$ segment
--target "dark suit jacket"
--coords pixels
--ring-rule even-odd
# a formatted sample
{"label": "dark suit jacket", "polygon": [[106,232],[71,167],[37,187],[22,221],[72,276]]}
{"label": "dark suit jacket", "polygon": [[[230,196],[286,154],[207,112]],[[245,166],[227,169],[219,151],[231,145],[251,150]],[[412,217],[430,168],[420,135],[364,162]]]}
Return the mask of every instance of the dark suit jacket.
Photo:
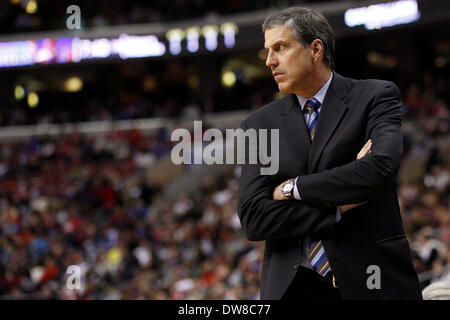
{"label": "dark suit jacket", "polygon": [[[301,256],[300,239],[305,236],[323,240],[325,251],[343,299],[422,299],[417,276],[414,270],[408,242],[403,230],[396,190],[396,179],[402,156],[401,111],[401,95],[395,83],[378,80],[355,80],[335,74],[325,97],[319,117],[314,139],[311,143],[300,106],[295,95],[290,94],[259,109],[242,122],[241,129],[279,129],[279,172],[273,175],[260,175],[260,164],[243,164],[240,184],[238,212],[242,226],[248,239],[252,241],[266,240],[261,276],[261,299],[280,299],[295,276]],[[273,189],[282,182],[299,175],[298,188],[302,200],[273,200]],[[367,282],[373,271],[367,271],[370,265],[379,266],[381,273],[381,289],[368,289]],[[343,214],[342,219],[335,224],[336,206],[369,201]],[[357,154],[370,137],[373,141],[371,153],[360,160],[356,160]]]}

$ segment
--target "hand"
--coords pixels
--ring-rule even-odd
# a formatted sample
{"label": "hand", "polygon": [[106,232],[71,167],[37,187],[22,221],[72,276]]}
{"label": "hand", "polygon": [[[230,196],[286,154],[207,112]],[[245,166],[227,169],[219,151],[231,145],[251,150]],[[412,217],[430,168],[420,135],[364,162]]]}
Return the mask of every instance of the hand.
{"label": "hand", "polygon": [[358,206],[367,202],[367,201],[364,202],[356,204],[351,204],[339,206],[340,213],[342,214]]}
{"label": "hand", "polygon": [[370,139],[369,139],[360,151],[357,156],[357,160],[361,159],[362,158],[368,154],[371,153],[372,140]]}
{"label": "hand", "polygon": [[283,184],[287,182],[287,180],[286,180],[276,187],[273,193],[273,196],[274,200],[289,200],[290,198],[284,196],[284,194],[282,192],[282,188]]}
{"label": "hand", "polygon": [[[285,197],[281,190],[284,183],[288,182],[286,180],[279,185],[274,189],[273,196],[274,200],[287,200],[291,199],[289,197]],[[371,149],[372,143],[371,139],[369,139],[360,151],[357,156],[357,159],[360,159],[370,153],[371,153]],[[343,213],[356,207],[366,202],[362,203],[345,205],[339,207],[341,213]]]}
{"label": "hand", "polygon": [[[371,139],[369,139],[360,151],[357,156],[357,158],[358,160],[362,158],[368,154],[371,153],[371,149],[372,143]],[[345,212],[350,210],[358,206],[367,202],[367,201],[364,202],[356,204],[351,204],[339,206],[339,209],[342,215]]]}

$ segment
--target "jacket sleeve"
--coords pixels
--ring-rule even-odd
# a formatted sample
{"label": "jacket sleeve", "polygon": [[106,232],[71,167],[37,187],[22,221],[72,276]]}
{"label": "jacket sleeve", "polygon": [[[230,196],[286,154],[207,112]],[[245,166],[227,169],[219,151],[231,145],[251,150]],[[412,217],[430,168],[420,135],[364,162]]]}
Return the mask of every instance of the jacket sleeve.
{"label": "jacket sleeve", "polygon": [[[276,186],[271,184],[269,176],[265,175],[261,175],[260,169],[262,166],[258,164],[249,164],[248,150],[257,150],[256,146],[250,146],[251,142],[246,142],[245,160],[243,165],[239,191],[238,204],[238,214],[244,231],[247,237],[251,241],[257,241],[281,238],[331,234],[334,230],[333,228],[335,220],[336,208],[319,209],[311,207],[303,201],[293,200],[273,200],[273,192]],[[241,125],[241,129],[245,130],[248,128],[244,120]]]}
{"label": "jacket sleeve", "polygon": [[316,207],[335,207],[340,205],[363,202],[368,200],[395,184],[402,157],[401,108],[401,94],[395,84],[390,83],[383,86],[376,95],[368,111],[366,134],[372,141],[371,153],[361,159],[353,161],[345,165],[313,174],[302,176],[297,179],[297,187],[302,200]]}

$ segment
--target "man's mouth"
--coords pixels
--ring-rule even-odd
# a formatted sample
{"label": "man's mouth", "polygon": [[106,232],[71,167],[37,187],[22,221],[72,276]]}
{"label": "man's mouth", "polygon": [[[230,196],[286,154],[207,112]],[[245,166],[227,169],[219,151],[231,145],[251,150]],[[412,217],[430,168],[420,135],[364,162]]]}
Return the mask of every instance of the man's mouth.
{"label": "man's mouth", "polygon": [[284,75],[283,73],[279,72],[274,72],[272,73],[275,80],[279,79],[280,77]]}

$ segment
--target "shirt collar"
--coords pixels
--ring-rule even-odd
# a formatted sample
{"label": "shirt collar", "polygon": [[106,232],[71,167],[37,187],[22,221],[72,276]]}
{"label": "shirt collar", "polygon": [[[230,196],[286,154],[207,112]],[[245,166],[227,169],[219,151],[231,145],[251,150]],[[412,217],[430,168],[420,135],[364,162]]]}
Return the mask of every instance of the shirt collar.
{"label": "shirt collar", "polygon": [[[333,73],[332,71],[329,79],[325,85],[316,93],[313,97],[317,99],[320,102],[321,106],[323,102],[328,89],[330,85],[331,81],[333,77]],[[298,95],[296,95],[301,107],[301,108],[303,112],[304,106],[307,100],[312,99],[310,98],[305,98]]]}

